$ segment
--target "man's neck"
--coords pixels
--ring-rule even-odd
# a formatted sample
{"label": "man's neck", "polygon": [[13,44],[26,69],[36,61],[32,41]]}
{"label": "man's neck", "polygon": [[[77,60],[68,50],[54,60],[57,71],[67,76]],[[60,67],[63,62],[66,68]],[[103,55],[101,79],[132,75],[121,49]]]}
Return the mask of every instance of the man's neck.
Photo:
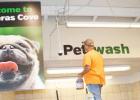
{"label": "man's neck", "polygon": [[92,48],[90,48],[86,51],[88,52],[94,49]]}

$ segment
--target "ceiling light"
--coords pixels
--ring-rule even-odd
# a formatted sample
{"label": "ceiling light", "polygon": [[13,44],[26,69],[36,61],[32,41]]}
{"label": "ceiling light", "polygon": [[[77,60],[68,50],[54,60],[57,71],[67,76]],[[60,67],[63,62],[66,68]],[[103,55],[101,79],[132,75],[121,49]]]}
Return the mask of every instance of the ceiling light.
{"label": "ceiling light", "polygon": [[[77,77],[67,77],[65,78],[54,78],[46,79],[46,88],[76,88],[76,84],[75,83],[77,79]],[[106,80],[111,80],[113,77],[110,75],[108,75],[104,78],[106,78]]]}
{"label": "ceiling light", "polygon": [[114,28],[112,27],[117,28],[140,28],[140,23],[125,23],[119,22],[121,23],[117,22],[68,22],[66,23],[67,27],[105,27],[103,28],[107,27],[105,28],[110,27],[111,27]]}
{"label": "ceiling light", "polygon": [[140,24],[138,23],[134,23],[130,25],[132,26],[130,27],[135,28],[140,28]]}
{"label": "ceiling light", "polygon": [[112,75],[108,75],[105,77],[107,80],[110,80],[114,77]]}
{"label": "ceiling light", "polygon": [[48,68],[47,71],[48,74],[63,74],[68,73],[66,74],[75,73],[80,73],[82,70],[82,68],[78,67],[72,67],[68,68]]}
{"label": "ceiling light", "polygon": [[105,72],[109,72],[122,71],[126,71],[130,70],[130,66],[128,65],[111,65],[113,66],[109,66],[105,67]]}
{"label": "ceiling light", "polygon": [[[58,81],[61,82],[72,81],[76,81],[77,77],[69,77],[65,78],[54,78],[48,79],[45,81],[54,82]],[[114,77],[111,75],[106,75],[106,77],[105,75],[106,79],[112,79]]]}
{"label": "ceiling light", "polygon": [[[68,74],[75,73],[79,73],[84,69],[81,67],[73,67],[67,68],[61,67],[63,68],[48,68],[47,70],[47,74]],[[113,65],[111,66],[105,66],[104,70],[106,71],[104,72],[109,72],[122,71],[126,71],[130,70],[130,66],[128,65]]]}

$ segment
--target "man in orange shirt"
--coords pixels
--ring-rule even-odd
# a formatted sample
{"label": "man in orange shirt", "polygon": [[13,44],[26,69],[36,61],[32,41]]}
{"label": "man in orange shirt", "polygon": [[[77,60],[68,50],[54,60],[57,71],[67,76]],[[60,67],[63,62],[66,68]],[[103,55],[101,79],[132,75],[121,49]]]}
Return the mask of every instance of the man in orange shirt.
{"label": "man in orange shirt", "polygon": [[102,87],[105,83],[104,65],[104,62],[102,57],[100,53],[95,50],[94,49],[94,41],[93,43],[92,39],[86,39],[83,43],[85,51],[86,51],[86,54],[84,55],[83,62],[83,68],[84,68],[82,72],[78,74],[80,78],[81,77],[84,77],[84,79],[90,93],[91,92],[93,94],[94,98],[94,100],[102,100],[101,97],[101,89]]}

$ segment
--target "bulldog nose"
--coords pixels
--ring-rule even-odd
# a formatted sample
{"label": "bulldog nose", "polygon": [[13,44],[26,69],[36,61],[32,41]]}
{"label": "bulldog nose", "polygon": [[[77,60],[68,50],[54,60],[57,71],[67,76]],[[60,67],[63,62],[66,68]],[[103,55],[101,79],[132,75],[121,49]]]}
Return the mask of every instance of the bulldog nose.
{"label": "bulldog nose", "polygon": [[14,49],[14,46],[10,45],[6,44],[8,45],[5,45],[1,48],[4,49],[8,49],[6,50],[10,49]]}
{"label": "bulldog nose", "polygon": [[4,45],[0,48],[3,50],[2,55],[3,59],[7,58],[5,59],[9,58],[12,58],[14,56],[14,52],[12,51],[16,48],[12,45],[7,44],[5,45]]}

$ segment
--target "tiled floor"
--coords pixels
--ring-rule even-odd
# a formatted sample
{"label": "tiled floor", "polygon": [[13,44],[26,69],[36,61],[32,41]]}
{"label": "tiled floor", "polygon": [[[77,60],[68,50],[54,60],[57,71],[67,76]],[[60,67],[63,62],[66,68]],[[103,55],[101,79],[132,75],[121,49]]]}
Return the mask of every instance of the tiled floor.
{"label": "tiled floor", "polygon": [[[105,85],[102,90],[102,96],[103,100],[140,100],[140,82],[134,82],[136,83],[129,84],[113,85]],[[27,91],[7,92],[0,92],[0,100],[57,100],[56,90],[54,89],[47,89],[45,90],[33,90]],[[87,95],[85,89],[81,90],[77,90],[74,88],[70,88],[60,89],[61,88],[57,89],[59,97],[59,100],[88,100],[87,97],[91,98],[90,97],[93,95]]]}

